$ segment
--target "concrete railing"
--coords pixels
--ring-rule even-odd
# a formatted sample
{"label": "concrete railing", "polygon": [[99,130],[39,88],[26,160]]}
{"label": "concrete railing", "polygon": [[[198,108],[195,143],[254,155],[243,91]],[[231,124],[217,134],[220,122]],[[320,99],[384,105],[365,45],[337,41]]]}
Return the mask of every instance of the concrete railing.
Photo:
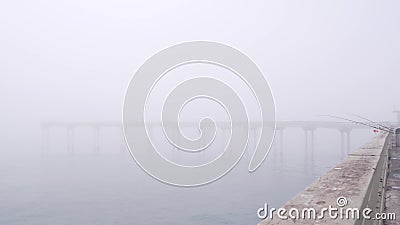
{"label": "concrete railing", "polygon": [[[383,221],[375,220],[367,220],[362,218],[362,211],[367,208],[373,209],[369,215],[374,218],[376,212],[382,212],[384,204],[382,196],[384,196],[384,185],[387,171],[388,153],[389,143],[391,139],[389,134],[384,133],[375,137],[369,142],[356,151],[348,155],[348,157],[326,173],[287,203],[282,208],[286,209],[281,211],[283,217],[288,216],[288,219],[282,219],[277,216],[278,210],[273,213],[273,219],[269,218],[259,223],[259,225],[292,224],[346,224],[350,225],[359,224],[382,224]],[[289,215],[290,209],[297,209],[300,215],[312,215],[313,213],[308,213],[307,209],[314,209],[316,213],[316,218],[300,219],[293,220]],[[338,218],[333,218],[329,216],[328,211],[324,211],[324,218],[318,218],[322,213],[324,208],[328,208],[331,206],[338,209]],[[360,215],[360,219],[354,219],[350,210],[354,208],[359,209]],[[344,207],[340,207],[337,202],[339,197],[345,197],[347,202],[341,202],[341,204],[346,203]],[[296,210],[292,210],[291,215],[296,216]],[[345,218],[347,214],[351,217],[349,219]],[[268,212],[268,217],[272,214]]]}

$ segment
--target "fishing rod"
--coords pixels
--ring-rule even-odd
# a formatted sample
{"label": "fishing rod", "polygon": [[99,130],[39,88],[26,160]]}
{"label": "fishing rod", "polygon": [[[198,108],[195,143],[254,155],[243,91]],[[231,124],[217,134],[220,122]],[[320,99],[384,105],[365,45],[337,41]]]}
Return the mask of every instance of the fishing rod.
{"label": "fishing rod", "polygon": [[391,127],[389,127],[381,124],[377,122],[371,120],[362,116],[352,113],[346,113],[352,115],[365,120],[372,123],[381,126],[379,127],[383,127],[387,129],[392,131],[394,129]]}
{"label": "fishing rod", "polygon": [[393,133],[392,129],[383,128],[381,127],[377,127],[377,126],[362,122],[342,117],[330,115],[323,115],[321,116],[326,116],[339,119],[351,122],[362,125],[370,127],[378,130],[382,130],[390,133]]}
{"label": "fishing rod", "polygon": [[362,125],[370,127],[376,129],[385,131],[390,133],[394,133],[393,132],[390,128],[389,130],[381,127],[377,127],[373,125],[357,121],[349,119],[342,117],[335,116],[331,115],[321,115],[319,116],[324,116],[334,118],[343,120],[351,122]]}

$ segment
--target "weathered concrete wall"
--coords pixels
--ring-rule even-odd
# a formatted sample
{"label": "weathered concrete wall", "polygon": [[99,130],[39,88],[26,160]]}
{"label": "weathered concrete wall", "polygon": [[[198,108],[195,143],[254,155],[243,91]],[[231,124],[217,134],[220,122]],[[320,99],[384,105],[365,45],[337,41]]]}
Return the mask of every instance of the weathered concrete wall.
{"label": "weathered concrete wall", "polygon": [[[365,207],[375,208],[380,203],[376,201],[379,197],[378,189],[383,185],[381,179],[383,175],[384,163],[390,139],[388,134],[384,133],[377,136],[368,143],[356,151],[352,153],[344,160],[329,171],[283,206],[287,211],[291,208],[296,208],[301,211],[304,208],[314,208],[318,213],[323,208],[331,205],[338,208],[337,201],[337,197],[346,197],[349,203],[343,209],[356,207],[361,210]],[[258,225],[277,224],[362,224],[361,220],[341,219],[330,219],[326,215],[324,219],[316,220],[284,220],[280,219],[275,215],[273,220],[267,219],[262,222]]]}
{"label": "weathered concrete wall", "polygon": [[[400,144],[400,129],[396,129],[396,134],[393,138],[393,142],[392,147],[389,152],[390,158],[388,172],[388,177],[386,183],[386,191],[385,196],[386,200],[385,202],[386,210],[385,208],[386,213],[394,213],[398,218],[400,215],[400,147],[398,147]],[[386,225],[396,225],[400,224],[400,218],[394,220],[390,220],[386,221]]]}

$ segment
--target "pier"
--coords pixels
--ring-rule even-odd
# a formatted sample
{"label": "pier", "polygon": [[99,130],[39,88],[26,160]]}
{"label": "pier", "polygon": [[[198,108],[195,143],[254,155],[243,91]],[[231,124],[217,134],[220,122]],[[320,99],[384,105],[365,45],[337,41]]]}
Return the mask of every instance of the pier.
{"label": "pier", "polygon": [[[275,137],[280,140],[280,145],[283,146],[284,134],[284,130],[291,128],[298,128],[304,130],[304,136],[307,150],[309,148],[313,149],[314,138],[314,134],[317,129],[330,129],[337,130],[341,135],[341,139],[342,153],[346,149],[350,152],[351,131],[357,129],[371,129],[369,127],[349,122],[314,121],[278,121],[276,124],[276,132]],[[99,136],[102,131],[112,128],[118,128],[121,132],[121,141],[125,142],[122,133],[122,123],[114,122],[44,122],[41,124],[42,142],[42,151],[45,153],[49,152],[49,134],[52,129],[58,128],[65,129],[67,136],[66,143],[68,152],[74,152],[74,135],[77,130],[84,128],[90,128],[93,135],[93,152],[100,152]],[[251,130],[248,132],[255,134],[260,130],[263,125],[262,123],[251,123],[250,126]],[[150,134],[153,130],[162,125],[158,123],[152,123],[147,125]],[[230,127],[228,123],[220,123],[222,124],[221,128],[222,132],[229,132]],[[184,127],[197,127],[197,124],[189,123],[179,123]],[[379,122],[382,124],[390,124],[390,122]]]}

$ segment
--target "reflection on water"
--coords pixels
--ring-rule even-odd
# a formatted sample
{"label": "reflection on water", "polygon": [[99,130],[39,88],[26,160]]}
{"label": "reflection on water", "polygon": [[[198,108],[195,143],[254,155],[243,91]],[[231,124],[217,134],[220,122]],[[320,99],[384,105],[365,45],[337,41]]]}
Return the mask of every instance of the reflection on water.
{"label": "reflection on water", "polygon": [[[59,129],[55,128],[47,131],[44,144],[45,151],[40,154],[40,146],[34,147],[38,154],[11,158],[2,164],[0,172],[1,179],[0,224],[136,224],[210,225],[233,224],[255,224],[259,222],[255,211],[266,203],[273,207],[279,207],[343,158],[347,150],[342,144],[341,133],[334,129],[319,129],[306,136],[304,130],[296,128],[285,129],[282,136],[279,130],[269,155],[261,167],[255,173],[248,173],[247,168],[251,154],[246,154],[239,164],[225,177],[209,185],[193,188],[179,188],[160,183],[149,176],[136,165],[123,145],[121,131],[117,126],[95,131],[91,128],[84,128],[77,130]],[[350,149],[354,149],[368,140],[373,134],[368,130],[355,130],[351,132]],[[225,138],[230,135],[223,134],[210,152],[200,153],[192,163],[210,160],[222,148]],[[168,146],[163,153],[173,160],[182,160],[187,156]],[[256,138],[250,137],[249,149],[253,148]]]}

